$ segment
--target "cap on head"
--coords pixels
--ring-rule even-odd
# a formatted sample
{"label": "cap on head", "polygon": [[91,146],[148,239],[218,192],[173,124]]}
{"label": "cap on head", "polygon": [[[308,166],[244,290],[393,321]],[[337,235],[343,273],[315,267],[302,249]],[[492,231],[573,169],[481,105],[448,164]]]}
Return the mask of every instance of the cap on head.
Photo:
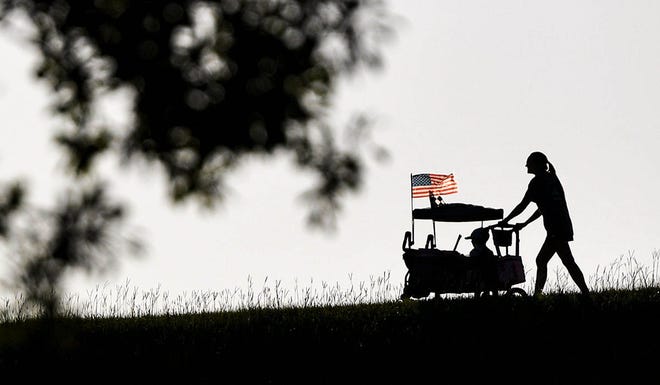
{"label": "cap on head", "polygon": [[470,239],[474,240],[478,242],[483,242],[483,243],[487,242],[489,238],[489,234],[488,229],[484,228],[478,228],[474,230],[473,230],[470,236],[466,237],[466,239]]}

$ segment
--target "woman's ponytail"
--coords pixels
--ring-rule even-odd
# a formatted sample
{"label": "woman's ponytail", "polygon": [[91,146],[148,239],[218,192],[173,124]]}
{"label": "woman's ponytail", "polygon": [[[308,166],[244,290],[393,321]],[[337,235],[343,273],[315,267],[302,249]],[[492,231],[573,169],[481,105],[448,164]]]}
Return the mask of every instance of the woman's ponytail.
{"label": "woman's ponytail", "polygon": [[541,168],[545,171],[547,171],[554,175],[556,175],[555,169],[553,165],[549,161],[545,154],[537,151],[530,154],[527,159],[527,165],[535,164],[537,168]]}

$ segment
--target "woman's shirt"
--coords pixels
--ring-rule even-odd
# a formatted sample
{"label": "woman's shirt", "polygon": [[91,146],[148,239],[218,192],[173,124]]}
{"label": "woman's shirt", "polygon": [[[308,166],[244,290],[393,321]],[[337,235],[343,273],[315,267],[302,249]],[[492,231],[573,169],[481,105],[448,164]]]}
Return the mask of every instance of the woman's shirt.
{"label": "woman's shirt", "polygon": [[549,236],[562,240],[570,241],[573,240],[573,228],[567,205],[563,188],[558,178],[553,174],[547,172],[535,176],[530,182],[525,196],[531,201],[535,203],[543,217],[544,226]]}

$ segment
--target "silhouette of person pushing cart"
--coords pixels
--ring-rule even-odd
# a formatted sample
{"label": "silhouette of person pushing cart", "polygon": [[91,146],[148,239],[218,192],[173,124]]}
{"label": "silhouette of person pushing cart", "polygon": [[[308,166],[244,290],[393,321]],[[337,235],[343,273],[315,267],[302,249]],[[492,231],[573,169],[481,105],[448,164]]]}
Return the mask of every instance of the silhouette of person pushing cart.
{"label": "silhouette of person pushing cart", "polygon": [[533,152],[528,157],[526,163],[527,172],[534,175],[529,184],[526,192],[521,201],[498,225],[506,225],[510,220],[523,212],[530,203],[534,202],[537,206],[537,210],[524,222],[515,226],[518,230],[542,216],[547,235],[545,240],[536,258],[537,271],[534,294],[539,296],[542,292],[547,279],[547,266],[549,261],[556,253],[583,294],[587,295],[589,291],[582,272],[575,261],[569,243],[573,238],[573,227],[566,201],[563,187],[556,174],[555,169],[542,152]]}

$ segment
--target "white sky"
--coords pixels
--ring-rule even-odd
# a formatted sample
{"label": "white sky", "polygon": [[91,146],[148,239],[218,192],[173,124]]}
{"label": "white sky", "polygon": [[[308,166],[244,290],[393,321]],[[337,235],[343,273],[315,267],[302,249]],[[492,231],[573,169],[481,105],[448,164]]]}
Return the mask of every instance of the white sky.
{"label": "white sky", "polygon": [[[445,200],[501,208],[507,213],[519,202],[530,178],[523,165],[530,151],[544,151],[556,168],[565,189],[575,228],[574,256],[587,277],[630,251],[644,263],[660,245],[660,185],[658,174],[660,135],[660,3],[655,1],[413,1],[389,1],[392,11],[401,17],[394,40],[385,45],[384,71],[366,73],[344,81],[338,91],[335,110],[340,121],[355,111],[366,111],[375,118],[374,141],[390,150],[392,160],[383,164],[369,163],[363,191],[346,199],[336,235],[313,232],[304,224],[307,210],[298,197],[312,181],[295,171],[286,157],[252,161],[228,177],[231,193],[217,212],[203,213],[193,205],[169,208],[163,180],[156,170],[118,169],[114,159],[107,159],[101,170],[115,181],[113,192],[131,202],[129,223],[148,245],[147,253],[140,259],[123,259],[119,269],[109,274],[71,281],[70,290],[82,292],[99,284],[120,284],[126,281],[145,290],[159,286],[170,293],[195,290],[207,291],[245,287],[249,275],[256,282],[280,280],[286,285],[311,281],[346,282],[350,273],[355,282],[390,272],[392,284],[402,283],[406,270],[400,250],[404,232],[410,229],[409,174],[425,172],[454,173],[461,192]],[[0,178],[29,177],[33,202],[49,202],[60,177],[63,160],[49,140],[56,123],[48,113],[49,97],[45,85],[35,83],[30,74],[36,59],[32,50],[3,30],[0,36],[0,116]],[[545,235],[540,219],[522,232],[521,251],[529,279],[533,279],[534,259]],[[437,224],[439,249],[452,249],[458,234],[467,235],[479,223]],[[417,221],[417,246],[422,247],[431,223]],[[457,250],[469,253],[469,241],[462,240]],[[561,265],[556,256],[550,263],[551,272]],[[526,219],[532,211],[531,207],[519,219]]]}

